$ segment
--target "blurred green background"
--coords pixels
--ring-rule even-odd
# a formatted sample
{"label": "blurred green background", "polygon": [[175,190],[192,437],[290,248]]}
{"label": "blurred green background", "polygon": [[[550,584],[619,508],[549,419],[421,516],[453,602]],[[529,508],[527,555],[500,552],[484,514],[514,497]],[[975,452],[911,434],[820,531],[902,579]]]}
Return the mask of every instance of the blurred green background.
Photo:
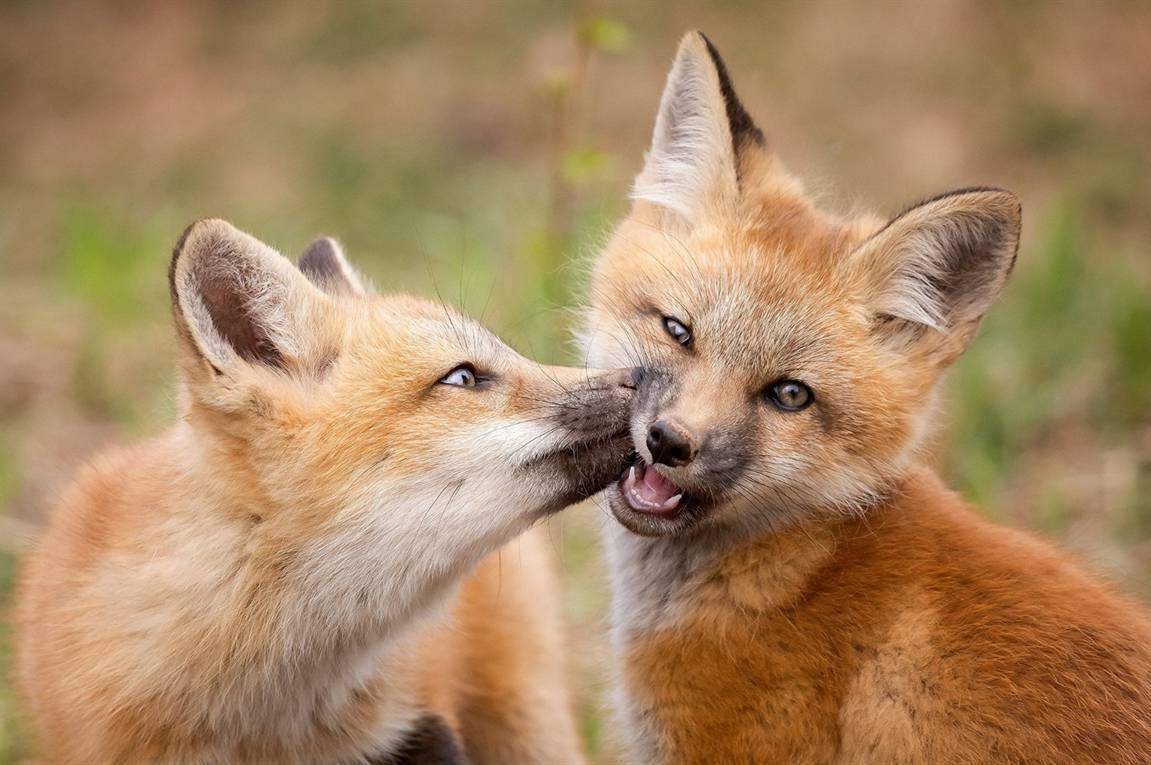
{"label": "blurred green background", "polygon": [[[166,270],[170,247],[187,222],[210,215],[225,217],[292,255],[319,232],[334,234],[380,288],[439,294],[479,314],[523,352],[550,361],[573,359],[566,329],[583,290],[583,266],[625,207],[625,191],[642,158],[667,66],[682,31],[701,27],[723,51],[742,97],[782,156],[832,207],[896,211],[910,201],[955,187],[984,183],[1014,189],[1024,200],[1026,224],[1019,268],[975,345],[950,378],[935,453],[948,478],[991,517],[1058,539],[1142,598],[1151,595],[1151,5],[1137,0],[1090,3],[991,2],[637,2],[620,5],[535,0],[408,2],[68,2],[3,0],[0,11],[0,610],[8,598],[19,552],[71,470],[101,446],[161,429],[174,413]],[[560,516],[549,529],[567,581],[575,673],[587,742],[596,762],[614,762],[616,749],[603,713],[605,589],[595,539],[596,516],[586,506]],[[24,751],[16,702],[0,681],[0,763],[16,762]],[[6,664],[9,630],[0,631],[0,663]]]}

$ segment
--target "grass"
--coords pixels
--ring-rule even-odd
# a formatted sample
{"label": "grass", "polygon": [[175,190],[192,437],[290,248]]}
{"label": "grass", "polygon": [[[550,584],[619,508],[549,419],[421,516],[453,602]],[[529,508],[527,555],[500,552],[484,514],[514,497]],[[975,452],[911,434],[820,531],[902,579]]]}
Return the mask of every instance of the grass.
{"label": "grass", "polygon": [[[0,679],[0,763],[8,764],[18,762],[23,751],[22,740],[17,723],[16,700],[6,682],[7,672]],[[12,555],[0,551],[0,616],[7,613],[9,599],[15,576],[16,560]],[[7,618],[0,621],[0,668],[9,668],[11,651],[11,627]]]}
{"label": "grass", "polygon": [[1100,257],[1104,244],[1082,224],[1083,206],[1067,201],[1048,211],[1036,242],[1025,247],[1004,299],[989,315],[975,344],[953,372],[949,382],[946,469],[957,486],[996,520],[1037,529],[1065,543],[1143,595],[1151,594],[1151,577],[1141,551],[1151,534],[1147,523],[1147,472],[1151,466],[1146,443],[1151,405],[1151,287],[1145,263],[1133,252]]}
{"label": "grass", "polygon": [[[169,248],[188,221],[221,214],[293,255],[318,233],[334,234],[379,288],[441,297],[477,315],[526,354],[548,361],[569,360],[565,307],[579,302],[583,287],[576,259],[594,248],[624,208],[675,37],[684,28],[702,24],[725,52],[747,103],[796,169],[893,208],[947,186],[989,181],[1020,190],[1028,222],[1017,272],[947,384],[939,460],[954,485],[997,520],[1038,530],[1080,552],[1143,597],[1151,597],[1151,268],[1148,258],[1151,155],[1146,110],[1117,87],[1139,48],[1123,47],[1136,5],[1092,10],[1089,25],[1041,9],[970,9],[963,39],[908,34],[844,4],[822,14],[804,4],[671,4],[658,20],[640,5],[619,10],[619,18],[584,18],[568,4],[515,0],[514,18],[468,4],[449,14],[414,4],[357,3],[288,5],[267,17],[260,4],[173,13],[85,17],[83,36],[47,4],[0,4],[0,25],[24,30],[28,51],[0,38],[0,89],[9,95],[0,137],[0,511],[34,521],[72,466],[105,443],[153,431],[172,417],[172,365],[166,275]],[[605,585],[590,514],[576,509],[552,528],[565,573],[584,736],[599,763],[612,761],[611,733],[602,713]],[[1106,28],[1114,33],[1068,76],[1061,67],[1079,48],[1003,45],[1000,37],[1059,23],[1067,36]],[[0,678],[0,765],[18,761],[14,703]],[[924,3],[903,13],[926,15],[905,28],[934,29],[944,4]],[[153,42],[154,66],[140,68],[120,54]],[[1,555],[0,598],[6,599],[16,560]],[[7,663],[8,628],[0,625],[0,667]]]}
{"label": "grass", "polygon": [[1069,424],[1085,423],[1115,445],[1123,445],[1151,412],[1151,307],[1147,275],[1134,269],[1135,258],[1099,260],[1073,207],[1064,206],[1049,212],[1037,244],[1025,247],[1004,298],[983,323],[978,340],[951,375],[949,470],[966,492],[984,504],[993,504],[1026,454],[1056,430]]}

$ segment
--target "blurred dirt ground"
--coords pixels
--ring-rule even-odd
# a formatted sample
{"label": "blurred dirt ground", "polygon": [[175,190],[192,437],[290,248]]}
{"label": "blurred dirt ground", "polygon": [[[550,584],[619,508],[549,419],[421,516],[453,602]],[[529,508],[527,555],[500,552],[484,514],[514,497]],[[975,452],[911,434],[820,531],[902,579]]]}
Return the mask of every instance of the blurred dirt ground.
{"label": "blurred dirt ground", "polygon": [[[18,546],[13,519],[34,525],[74,467],[102,445],[162,428],[174,409],[165,274],[169,249],[185,224],[206,214],[225,217],[294,255],[319,231],[336,235],[381,288],[437,293],[474,311],[526,353],[548,360],[574,360],[565,331],[582,289],[582,266],[624,206],[626,187],[639,166],[670,57],[683,30],[701,27],[725,54],[741,95],[777,150],[832,206],[897,211],[908,202],[954,187],[983,184],[1012,188],[1024,199],[1026,226],[1020,267],[978,341],[951,378],[938,439],[938,460],[956,486],[997,519],[1057,538],[1144,598],[1151,594],[1151,6],[1135,0],[1076,4],[1049,2],[642,2],[611,4],[509,0],[502,2],[66,2],[0,1],[0,517],[0,593],[10,589]],[[593,511],[585,507],[564,514],[550,529],[565,572],[585,733],[597,763],[616,758],[603,711],[605,588],[598,559]],[[0,682],[0,763],[14,762],[23,750],[15,701]]]}

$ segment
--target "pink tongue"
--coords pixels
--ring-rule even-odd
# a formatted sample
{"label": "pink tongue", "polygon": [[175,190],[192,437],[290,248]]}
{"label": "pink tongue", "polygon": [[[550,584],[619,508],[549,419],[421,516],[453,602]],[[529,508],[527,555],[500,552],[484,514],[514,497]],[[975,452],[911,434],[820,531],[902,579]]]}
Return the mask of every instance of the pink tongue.
{"label": "pink tongue", "polygon": [[678,488],[651,467],[640,465],[630,469],[621,487],[623,495],[629,506],[638,511],[646,513],[671,513],[679,504],[683,496]]}
{"label": "pink tongue", "polygon": [[644,471],[643,479],[638,484],[639,495],[654,504],[663,504],[678,492],[678,489],[658,472],[648,466]]}

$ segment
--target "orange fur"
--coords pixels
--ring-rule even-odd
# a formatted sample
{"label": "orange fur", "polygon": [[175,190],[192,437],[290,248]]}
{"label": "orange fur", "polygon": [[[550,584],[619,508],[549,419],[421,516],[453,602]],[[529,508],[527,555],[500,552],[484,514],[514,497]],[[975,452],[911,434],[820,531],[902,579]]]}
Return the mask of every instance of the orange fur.
{"label": "orange fur", "polygon": [[652,761],[683,763],[791,762],[804,763],[1143,762],[1151,744],[1151,656],[1151,625],[1130,603],[1034,538],[980,521],[926,472],[907,477],[900,495],[862,520],[852,519],[743,542],[698,576],[680,612],[659,630],[633,638],[622,656],[622,675],[639,718],[651,727]]}
{"label": "orange fur", "polygon": [[[18,678],[30,721],[47,760],[61,765],[350,763],[397,752],[425,717],[441,721],[474,763],[581,763],[567,691],[555,578],[542,541],[535,533],[510,541],[539,518],[600,487],[621,465],[629,445],[617,434],[629,400],[624,378],[529,363],[458,313],[414,298],[377,296],[364,287],[334,248],[323,262],[301,261],[314,285],[279,255],[220,221],[206,221],[189,230],[174,256],[173,291],[183,382],[181,422],[154,439],[102,455],[82,473],[52,515],[50,526],[25,564],[19,595]],[[465,360],[489,378],[472,389],[437,382]]]}
{"label": "orange fur", "polygon": [[[642,763],[809,763],[1146,762],[1151,751],[1151,623],[1143,611],[1042,541],[984,522],[944,488],[919,457],[942,373],[964,351],[1012,268],[1019,231],[1019,204],[1009,192],[980,188],[928,200],[885,224],[877,218],[842,219],[819,210],[771,152],[739,103],[718,57],[701,34],[684,38],[669,80],[646,165],[636,182],[634,207],[597,260],[584,337],[593,363],[638,365],[643,371],[631,429],[642,460],[685,497],[670,512],[643,512],[621,492],[607,492],[607,504],[620,523],[605,529],[613,582],[621,728]],[[660,464],[648,435],[654,421],[671,422],[694,456]],[[805,383],[814,397],[793,411],[772,402],[780,380]],[[666,316],[691,330],[686,346],[665,328]]]}

